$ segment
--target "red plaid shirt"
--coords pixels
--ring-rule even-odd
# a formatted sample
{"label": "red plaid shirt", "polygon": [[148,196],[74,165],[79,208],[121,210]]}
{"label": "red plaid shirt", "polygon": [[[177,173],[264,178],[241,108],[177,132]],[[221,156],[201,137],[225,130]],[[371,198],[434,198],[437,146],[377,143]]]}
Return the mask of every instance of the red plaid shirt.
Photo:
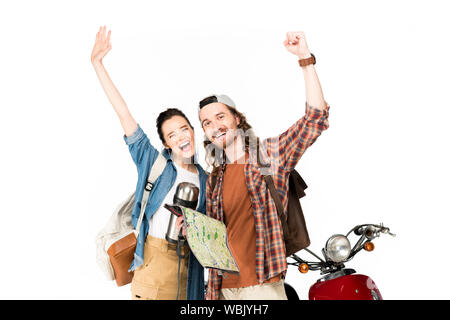
{"label": "red plaid shirt", "polygon": [[[266,139],[261,142],[261,151],[266,155],[262,158],[271,165],[267,168],[262,168],[254,161],[256,154],[250,156],[244,167],[246,181],[252,204],[255,222],[256,238],[256,271],[258,282],[261,283],[281,273],[285,274],[287,270],[286,257],[281,225],[278,216],[275,204],[266,185],[262,175],[272,174],[275,186],[281,197],[284,208],[287,211],[288,197],[288,182],[289,174],[295,167],[304,152],[318,137],[322,132],[328,128],[328,116],[329,104],[324,111],[307,105],[305,115],[290,127],[287,131],[276,137]],[[211,190],[211,177],[207,180],[206,191],[206,214],[223,222],[223,200],[222,196],[223,184],[223,179],[226,163],[219,170],[214,190]],[[222,278],[217,269],[210,269],[206,294],[206,300],[219,300]]]}

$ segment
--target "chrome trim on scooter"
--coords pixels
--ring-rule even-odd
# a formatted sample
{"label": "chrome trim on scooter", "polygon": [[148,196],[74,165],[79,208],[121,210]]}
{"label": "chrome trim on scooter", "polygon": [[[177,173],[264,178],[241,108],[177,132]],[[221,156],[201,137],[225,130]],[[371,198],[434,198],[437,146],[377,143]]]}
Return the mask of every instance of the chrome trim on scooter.
{"label": "chrome trim on scooter", "polygon": [[323,282],[341,277],[342,276],[348,275],[356,273],[357,272],[353,269],[342,269],[340,270],[335,272],[327,275],[316,281],[319,282]]}
{"label": "chrome trim on scooter", "polygon": [[372,289],[371,292],[371,293],[373,300],[381,300],[381,298],[376,291]]}

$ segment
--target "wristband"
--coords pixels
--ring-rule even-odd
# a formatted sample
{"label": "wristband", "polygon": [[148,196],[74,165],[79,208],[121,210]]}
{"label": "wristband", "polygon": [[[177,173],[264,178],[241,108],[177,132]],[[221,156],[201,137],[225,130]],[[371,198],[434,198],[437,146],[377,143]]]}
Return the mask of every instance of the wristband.
{"label": "wristband", "polygon": [[305,59],[301,59],[298,61],[300,66],[303,67],[307,66],[311,64],[316,64],[316,60],[315,56],[311,53],[311,57]]}

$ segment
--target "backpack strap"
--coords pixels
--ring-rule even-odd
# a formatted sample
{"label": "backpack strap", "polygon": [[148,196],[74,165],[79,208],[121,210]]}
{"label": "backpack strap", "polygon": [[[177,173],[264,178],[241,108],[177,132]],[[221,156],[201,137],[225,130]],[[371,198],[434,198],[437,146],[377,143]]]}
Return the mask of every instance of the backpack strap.
{"label": "backpack strap", "polygon": [[270,175],[264,175],[263,177],[274,201],[276,206],[278,215],[280,219],[284,220],[285,222],[287,221],[287,217],[284,213],[283,205],[282,204],[281,199],[278,192],[275,187],[273,179],[274,178]]}
{"label": "backpack strap", "polygon": [[142,221],[149,196],[155,182],[162,173],[164,169],[166,164],[166,160],[161,152],[160,152],[150,171],[146,186],[145,186],[141,204],[141,209],[140,214],[136,228],[137,233],[136,234],[136,238],[138,238]]}

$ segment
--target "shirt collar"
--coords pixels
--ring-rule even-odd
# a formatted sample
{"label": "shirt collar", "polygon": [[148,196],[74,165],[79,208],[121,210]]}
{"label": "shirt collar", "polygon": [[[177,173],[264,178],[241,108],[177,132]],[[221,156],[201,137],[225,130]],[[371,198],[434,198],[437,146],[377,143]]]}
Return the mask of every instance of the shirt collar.
{"label": "shirt collar", "polygon": [[[165,158],[168,161],[172,161],[173,163],[172,154],[167,148],[163,148],[162,154]],[[200,175],[206,175],[205,171],[203,169],[200,164],[197,163],[197,155],[195,152],[194,159],[194,163],[198,170]]]}

